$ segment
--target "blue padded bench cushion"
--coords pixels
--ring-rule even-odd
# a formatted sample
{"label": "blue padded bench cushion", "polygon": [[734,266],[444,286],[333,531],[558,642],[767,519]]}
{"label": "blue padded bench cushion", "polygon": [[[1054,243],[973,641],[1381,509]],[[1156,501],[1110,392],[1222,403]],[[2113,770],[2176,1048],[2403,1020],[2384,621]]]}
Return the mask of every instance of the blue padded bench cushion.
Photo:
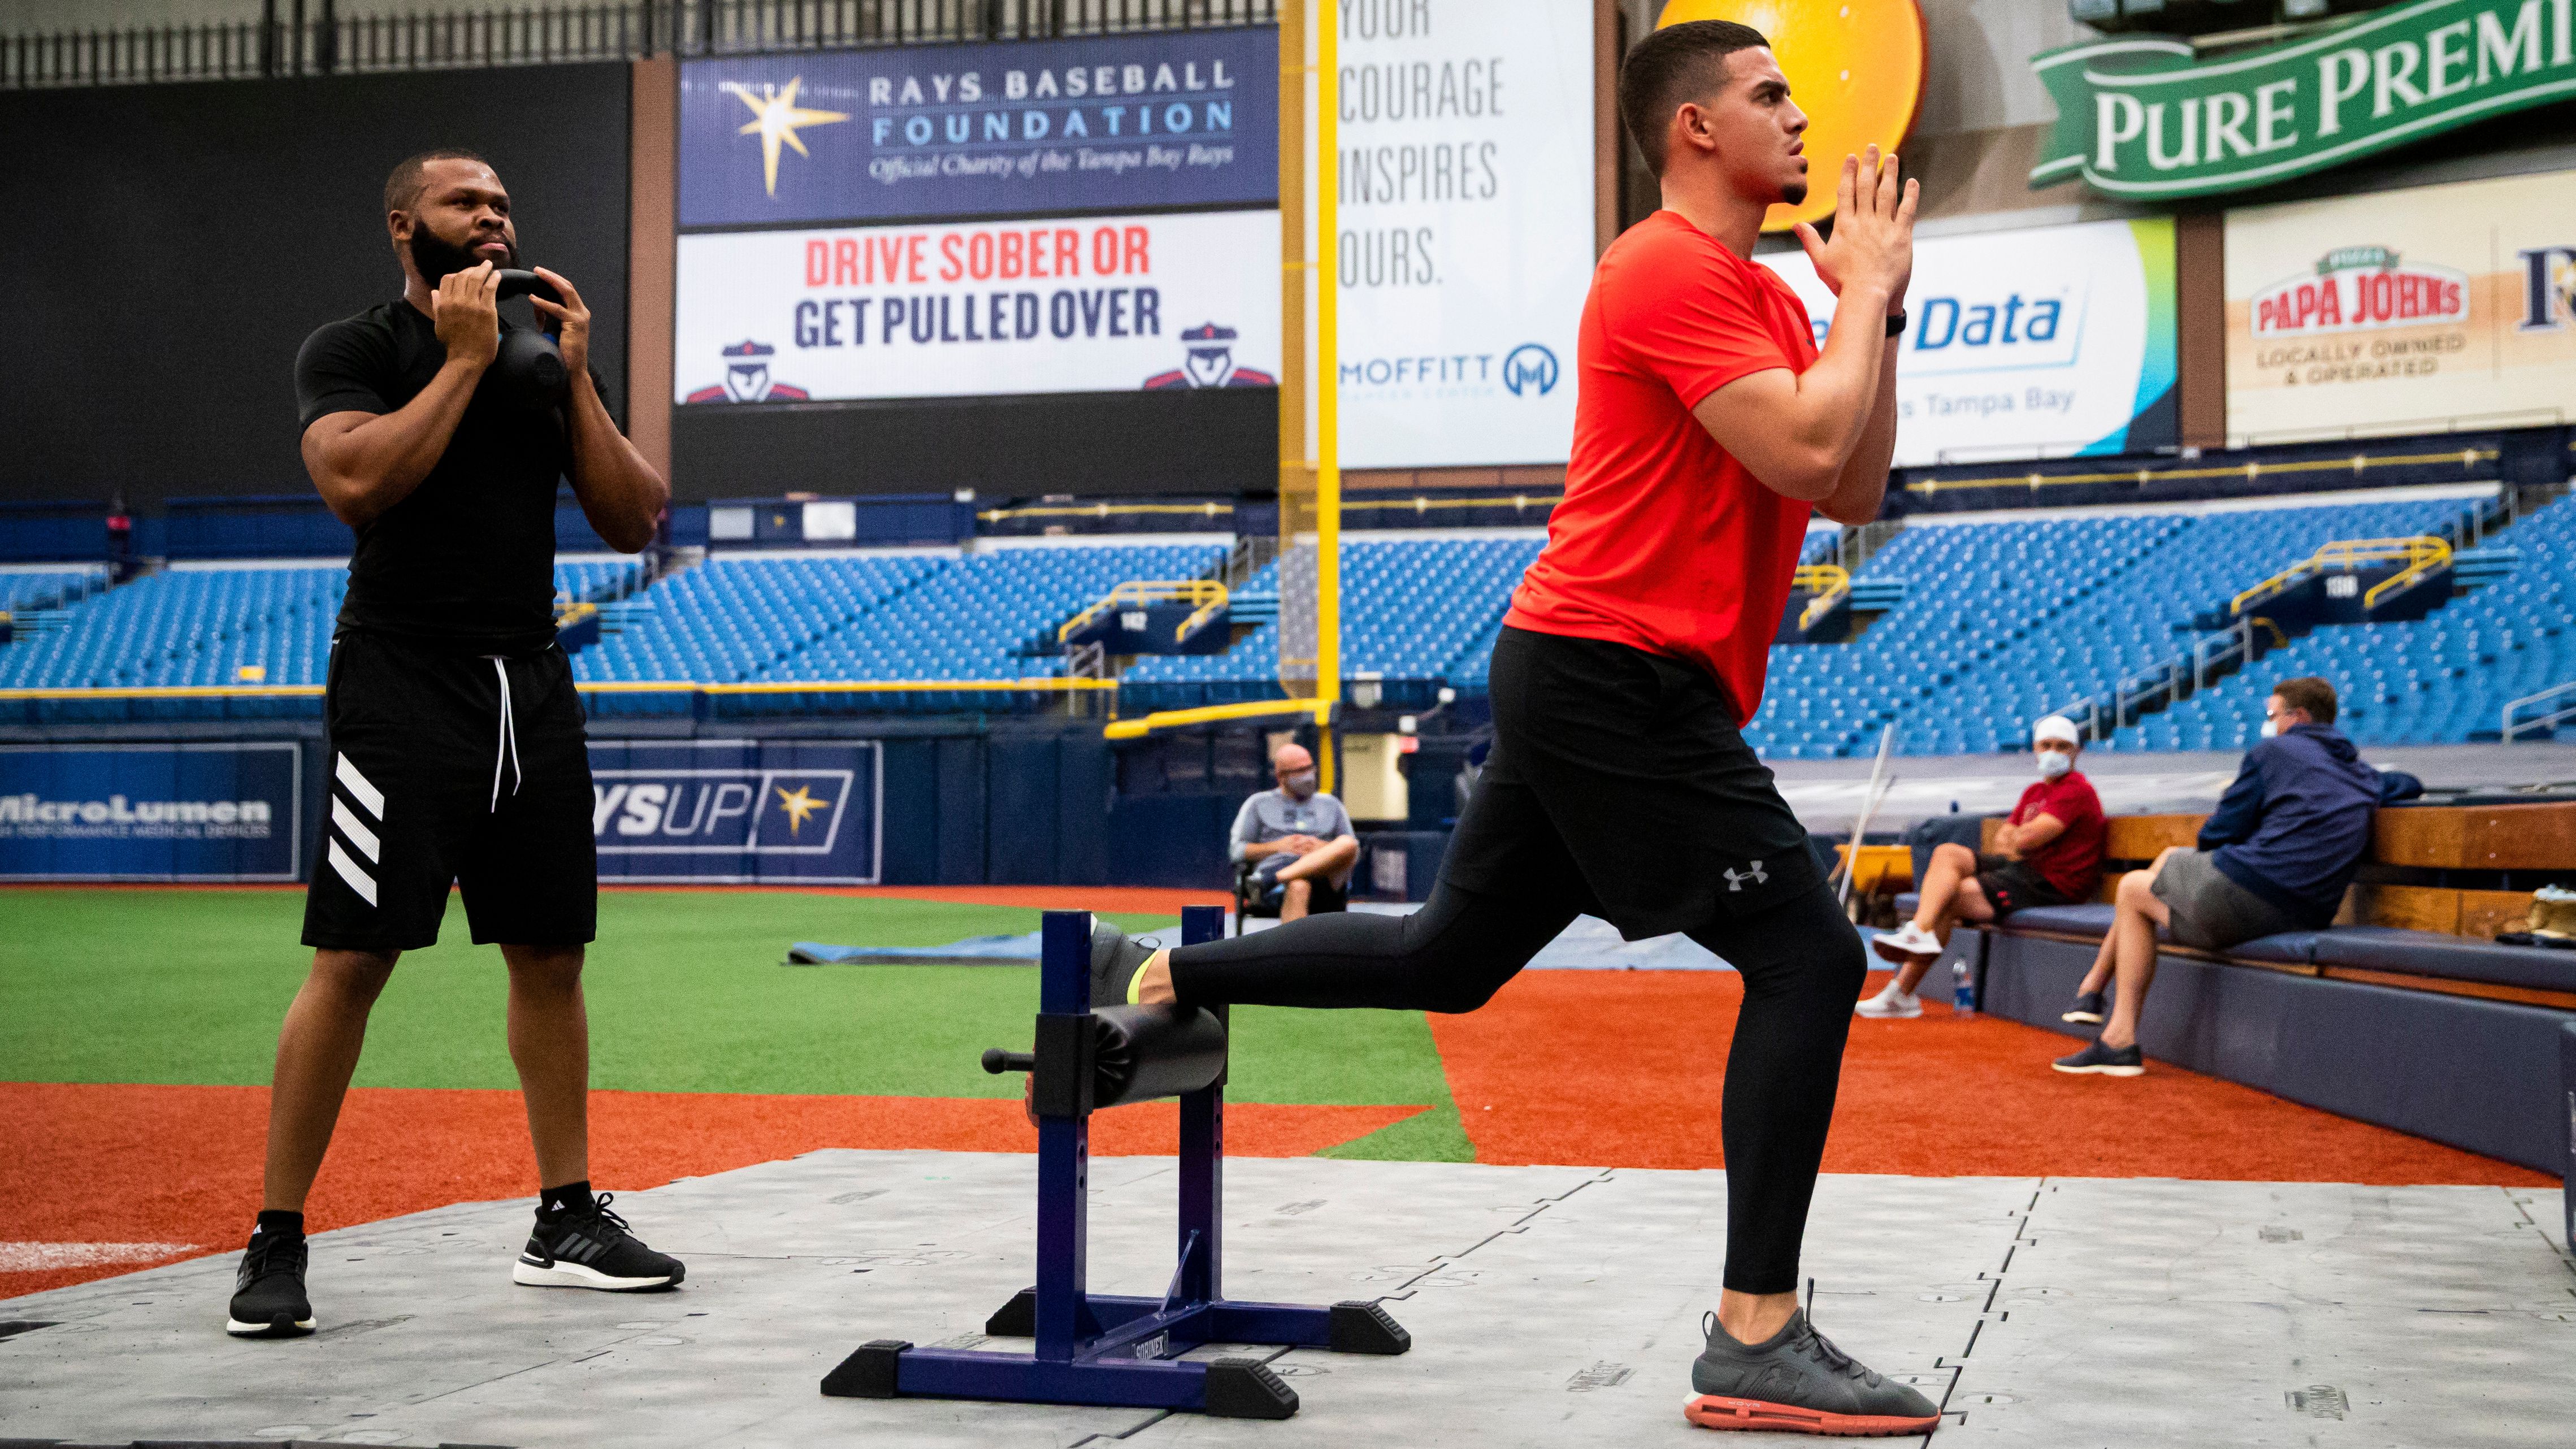
{"label": "blue padded bench cushion", "polygon": [[2321,967],[2385,970],[2437,978],[2576,993],[2576,951],[2509,945],[2436,933],[2377,926],[2345,926],[2318,933],[2314,962]]}
{"label": "blue padded bench cushion", "polygon": [[[2009,914],[2001,921],[2002,928],[2049,932],[2098,940],[2107,932],[2115,916],[2115,907],[2105,903],[2083,903],[2070,905],[2033,907]],[[2221,957],[2270,964],[2311,965],[2322,933],[2301,931],[2278,934],[2246,941],[2223,953]],[[2168,938],[2163,948],[2169,950],[2187,949],[2175,947]]]}

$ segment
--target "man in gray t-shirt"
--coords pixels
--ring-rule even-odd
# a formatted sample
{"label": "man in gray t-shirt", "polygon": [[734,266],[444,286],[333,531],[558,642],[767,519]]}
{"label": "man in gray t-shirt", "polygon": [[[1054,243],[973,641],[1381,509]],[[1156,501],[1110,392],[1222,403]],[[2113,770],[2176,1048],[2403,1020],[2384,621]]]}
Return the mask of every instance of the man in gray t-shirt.
{"label": "man in gray t-shirt", "polygon": [[1358,859],[1358,844],[1347,812],[1338,800],[1317,790],[1318,772],[1310,752],[1294,743],[1281,746],[1272,758],[1278,788],[1250,795],[1241,808],[1230,833],[1229,858],[1236,862],[1255,861],[1254,881],[1262,901],[1276,904],[1282,922],[1298,919],[1314,911],[1340,911],[1347,906],[1347,883]]}

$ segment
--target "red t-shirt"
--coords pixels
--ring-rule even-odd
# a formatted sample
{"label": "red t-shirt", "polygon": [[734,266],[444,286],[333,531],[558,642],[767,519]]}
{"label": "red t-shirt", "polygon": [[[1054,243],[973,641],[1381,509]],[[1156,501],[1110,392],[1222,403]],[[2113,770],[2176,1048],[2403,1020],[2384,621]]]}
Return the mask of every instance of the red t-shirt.
{"label": "red t-shirt", "polygon": [[1674,211],[1659,210],[1618,238],[1599,261],[1582,317],[1578,343],[1579,390],[1565,497],[1551,516],[1548,543],[1515,592],[1505,623],[1525,630],[1617,642],[1693,663],[1721,681],[1745,721],[1759,708],[1770,648],[1787,599],[1811,505],[1773,492],[1716,443],[1690,410],[1720,388],[1751,373],[1778,368],[1803,373],[1817,358],[1808,314],[1797,295],[1771,271],[1737,256]]}
{"label": "red t-shirt", "polygon": [[2071,771],[2055,780],[2036,782],[2027,787],[2009,818],[2011,824],[2020,825],[2043,813],[2059,820],[2066,828],[2054,839],[2024,860],[2055,888],[2076,902],[2090,901],[2099,888],[2106,830],[2104,817],[2097,794],[2081,771]]}

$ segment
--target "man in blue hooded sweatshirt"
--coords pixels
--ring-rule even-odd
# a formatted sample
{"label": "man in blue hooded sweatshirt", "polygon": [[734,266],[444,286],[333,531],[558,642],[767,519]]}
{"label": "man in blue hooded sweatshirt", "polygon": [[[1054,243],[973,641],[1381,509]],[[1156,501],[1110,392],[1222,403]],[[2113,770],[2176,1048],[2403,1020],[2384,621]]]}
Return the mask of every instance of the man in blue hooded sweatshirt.
{"label": "man in blue hooded sweatshirt", "polygon": [[2134,1077],[2144,1071],[2135,1031],[2155,969],[2158,926],[2178,944],[2215,952],[2261,936],[2323,927],[2332,921],[2370,840],[2373,813],[2381,798],[2380,776],[2335,727],[2337,693],[2326,680],[2310,677],[2282,681],[2267,699],[2263,734],[2197,837],[2197,849],[2168,848],[2149,868],[2120,878],[2114,921],[2065,1021],[2104,1022],[2102,987],[2116,980],[2116,997],[2095,1043],[2052,1064],[2061,1072]]}

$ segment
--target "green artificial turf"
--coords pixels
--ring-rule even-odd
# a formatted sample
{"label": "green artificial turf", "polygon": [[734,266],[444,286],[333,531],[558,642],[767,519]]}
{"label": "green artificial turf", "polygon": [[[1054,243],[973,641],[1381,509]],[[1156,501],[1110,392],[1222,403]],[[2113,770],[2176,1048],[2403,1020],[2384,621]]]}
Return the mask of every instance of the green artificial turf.
{"label": "green artificial turf", "polygon": [[[986,1076],[977,1062],[984,1047],[1028,1045],[1037,974],[1027,967],[780,966],[792,941],[911,947],[1037,929],[1036,909],[781,892],[615,891],[601,895],[600,936],[585,970],[596,1087],[629,1090],[994,1097],[1018,1094],[1019,1078]],[[310,953],[297,944],[304,898],[293,891],[71,889],[0,891],[0,1080],[264,1085],[283,1013],[301,982]],[[1417,1012],[1237,1010],[1229,1094],[1244,1102],[1432,1105],[1435,1109],[1335,1151],[1340,1155],[1470,1160],[1426,1021]],[[452,898],[439,946],[406,955],[375,1010],[356,1082],[370,1087],[507,1088],[517,1085],[504,1042],[505,977],[497,948],[470,946],[462,906]],[[1167,929],[1174,917],[1117,915],[1130,930]]]}

